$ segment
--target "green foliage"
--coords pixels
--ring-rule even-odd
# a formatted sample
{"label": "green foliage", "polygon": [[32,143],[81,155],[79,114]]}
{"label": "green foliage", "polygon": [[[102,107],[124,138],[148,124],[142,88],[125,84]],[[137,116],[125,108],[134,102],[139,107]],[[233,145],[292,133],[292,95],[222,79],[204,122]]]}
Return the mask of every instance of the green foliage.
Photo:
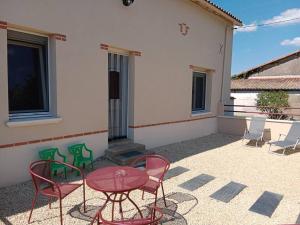
{"label": "green foliage", "polygon": [[268,118],[273,119],[285,119],[288,117],[284,112],[286,107],[289,107],[288,98],[289,97],[287,93],[288,92],[280,91],[265,91],[259,94],[258,93],[257,104],[257,109],[268,114]]}

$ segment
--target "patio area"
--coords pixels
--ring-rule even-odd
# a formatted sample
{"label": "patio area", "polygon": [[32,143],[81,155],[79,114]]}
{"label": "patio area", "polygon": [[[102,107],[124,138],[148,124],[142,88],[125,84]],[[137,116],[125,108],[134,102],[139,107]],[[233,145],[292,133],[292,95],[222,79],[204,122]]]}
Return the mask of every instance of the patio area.
{"label": "patio area", "polygon": [[[249,224],[253,225],[290,224],[300,223],[299,215],[300,211],[300,178],[299,174],[300,168],[300,152],[289,152],[288,156],[280,156],[268,153],[268,145],[256,148],[250,145],[245,145],[238,136],[222,134],[215,134],[205,137],[173,144],[153,149],[158,154],[165,155],[171,162],[171,166],[164,182],[168,208],[164,207],[163,201],[159,199],[159,206],[163,208],[164,216],[161,224],[196,225],[222,225]],[[27,224],[34,189],[31,181],[21,184],[0,189],[0,224]],[[87,187],[86,192],[87,213],[83,212],[81,188],[68,196],[63,201],[64,224],[89,224],[96,212],[104,201],[104,195]],[[32,224],[59,224],[59,211],[58,202],[54,202],[49,210],[47,199],[40,197],[38,201],[38,205],[33,212]],[[141,206],[152,204],[154,195],[145,194],[145,200],[141,201],[141,191],[133,191],[132,196],[133,200]],[[98,159],[95,164],[95,168],[105,167],[113,164],[105,159]],[[68,179],[72,179],[76,182],[77,177],[68,175]],[[133,209],[125,206],[125,211],[130,213]]]}

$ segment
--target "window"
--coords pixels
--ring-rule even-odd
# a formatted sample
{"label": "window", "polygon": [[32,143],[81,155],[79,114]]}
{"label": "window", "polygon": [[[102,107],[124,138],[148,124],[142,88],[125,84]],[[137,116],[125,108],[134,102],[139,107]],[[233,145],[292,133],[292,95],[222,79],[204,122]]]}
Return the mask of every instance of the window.
{"label": "window", "polygon": [[49,112],[49,99],[48,76],[48,59],[47,55],[48,51],[48,37],[39,36],[10,30],[8,30],[8,44],[7,48],[8,60],[8,83],[9,109],[10,117],[23,115],[26,116],[45,113]]}
{"label": "window", "polygon": [[203,110],[207,109],[205,108],[206,100],[206,74],[204,73],[197,72],[193,72],[193,78],[192,97],[192,111],[194,112]]}

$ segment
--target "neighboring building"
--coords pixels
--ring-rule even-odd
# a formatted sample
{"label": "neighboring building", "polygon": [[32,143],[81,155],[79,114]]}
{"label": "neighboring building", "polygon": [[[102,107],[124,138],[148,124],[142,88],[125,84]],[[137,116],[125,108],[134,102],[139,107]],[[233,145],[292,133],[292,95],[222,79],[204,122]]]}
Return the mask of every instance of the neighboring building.
{"label": "neighboring building", "polygon": [[[299,108],[300,106],[300,51],[298,51],[293,53],[275,60],[251,69],[240,74],[234,76],[231,82],[231,96],[234,100],[234,105],[256,106],[257,94],[263,91],[287,91],[289,95],[289,103],[290,107]],[[233,111],[257,111],[255,108],[239,107],[235,107]],[[287,112],[297,115],[300,115],[300,109],[294,109]],[[300,119],[300,116],[294,116],[294,119]],[[241,115],[248,115],[246,114],[238,114]]]}
{"label": "neighboring building", "polygon": [[108,145],[108,139],[127,137],[135,142],[144,144],[149,148],[206,135],[216,132],[218,109],[229,98],[233,27],[241,25],[241,21],[208,0],[138,0],[128,7],[124,6],[121,0],[76,1],[70,0],[0,0],[0,98],[0,187],[29,179],[28,167],[30,162],[38,158],[38,151],[44,147],[58,146],[65,154],[68,144],[84,142],[93,149],[96,157],[102,156]]}

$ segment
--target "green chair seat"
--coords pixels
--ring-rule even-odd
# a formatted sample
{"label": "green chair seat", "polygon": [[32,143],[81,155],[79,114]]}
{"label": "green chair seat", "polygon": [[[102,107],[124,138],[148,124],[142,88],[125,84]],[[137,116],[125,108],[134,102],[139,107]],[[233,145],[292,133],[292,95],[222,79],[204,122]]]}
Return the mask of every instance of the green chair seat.
{"label": "green chair seat", "polygon": [[64,168],[68,167],[62,164],[52,163],[51,166],[51,168],[55,170]]}
{"label": "green chair seat", "polygon": [[78,161],[83,162],[89,162],[92,160],[90,158],[86,157],[81,157],[77,158]]}
{"label": "green chair seat", "polygon": [[[68,149],[71,155],[73,155],[73,165],[77,167],[81,167],[81,166],[85,167],[88,164],[90,164],[93,169],[93,152],[92,150],[87,148],[85,144],[84,143],[82,144],[76,144],[68,147]],[[88,153],[89,156],[84,156],[84,150],[87,154]]]}
{"label": "green chair seat", "polygon": [[[58,148],[47,148],[49,149],[44,149],[40,151],[39,152],[40,159],[45,160],[56,160],[56,155],[61,158],[62,158],[62,162],[66,163],[66,156],[65,156],[60,153]],[[52,175],[56,175],[59,170],[63,170],[64,171],[65,179],[67,176],[67,166],[66,166],[62,164],[55,163],[51,163],[51,173]]]}

